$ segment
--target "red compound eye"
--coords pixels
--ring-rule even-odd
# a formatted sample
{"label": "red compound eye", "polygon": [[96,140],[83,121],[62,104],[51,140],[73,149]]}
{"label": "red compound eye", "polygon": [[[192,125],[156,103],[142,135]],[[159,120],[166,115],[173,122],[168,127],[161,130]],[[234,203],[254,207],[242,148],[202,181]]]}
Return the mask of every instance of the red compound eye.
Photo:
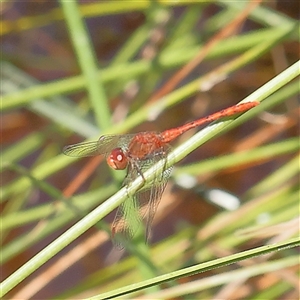
{"label": "red compound eye", "polygon": [[121,148],[116,148],[112,150],[110,154],[107,158],[107,162],[110,167],[116,170],[122,170],[126,168],[128,163],[128,161],[124,153]]}

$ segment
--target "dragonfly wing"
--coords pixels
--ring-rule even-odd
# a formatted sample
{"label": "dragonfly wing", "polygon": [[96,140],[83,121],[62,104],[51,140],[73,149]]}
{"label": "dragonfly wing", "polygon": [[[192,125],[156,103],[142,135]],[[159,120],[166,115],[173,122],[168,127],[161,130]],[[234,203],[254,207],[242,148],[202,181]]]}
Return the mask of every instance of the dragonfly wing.
{"label": "dragonfly wing", "polygon": [[[121,241],[125,240],[128,241],[132,239],[135,233],[140,226],[142,221],[141,216],[139,213],[139,204],[137,200],[136,194],[132,195],[128,193],[128,197],[117,209],[116,215],[113,222],[112,227],[112,236],[114,245],[121,250],[124,246]],[[124,179],[123,186],[127,187],[139,174],[135,167],[134,169],[131,164],[128,167],[126,178]]]}
{"label": "dragonfly wing", "polygon": [[156,152],[152,153],[150,157],[144,161],[141,167],[142,171],[143,172],[153,165],[162,160],[164,163],[164,167],[162,172],[160,171],[156,174],[151,182],[145,185],[142,189],[137,192],[136,197],[138,202],[140,206],[140,211],[141,219],[145,220],[146,230],[146,241],[150,237],[151,229],[151,225],[158,206],[160,202],[161,198],[171,174],[173,167],[166,168],[167,159],[166,158],[167,154],[171,149],[170,145],[165,145],[164,149],[160,149]]}
{"label": "dragonfly wing", "polygon": [[98,141],[93,141],[95,142],[87,142],[70,145],[64,147],[63,149],[63,153],[66,155],[74,157],[79,157],[94,156],[100,154],[98,151],[99,146]]}
{"label": "dragonfly wing", "polygon": [[140,205],[140,214],[142,219],[145,220],[146,230],[146,240],[148,240],[150,236],[151,232],[151,227],[155,213],[160,202],[161,198],[166,186],[172,170],[172,166],[163,172],[163,174],[159,174],[152,183],[144,188],[137,192],[136,196],[138,201]]}
{"label": "dragonfly wing", "polygon": [[121,148],[125,153],[127,150],[130,142],[136,134],[124,134],[120,135],[104,135],[100,137],[98,141],[100,154],[103,154],[111,152],[111,150],[117,148]]}
{"label": "dragonfly wing", "polygon": [[110,153],[114,149],[120,147],[125,151],[128,147],[129,142],[133,138],[134,134],[128,134],[124,135],[105,135],[100,137],[98,141],[86,142],[70,145],[64,147],[63,151],[65,155],[76,157],[80,157],[93,156]]}
{"label": "dragonfly wing", "polygon": [[[132,238],[136,231],[140,226],[143,219],[146,225],[146,240],[149,238],[151,225],[163,192],[171,173],[172,168],[168,168],[163,171],[158,173],[150,183],[146,184],[138,191],[133,196],[129,195],[129,198],[118,208],[116,216],[112,226],[113,237],[114,243],[118,248],[122,248],[122,245],[117,237],[121,235],[123,239],[127,240]],[[128,173],[124,181],[124,185],[130,185],[131,182],[157,162],[162,159],[166,162],[165,154],[164,152],[150,156],[151,158],[136,162],[129,166]]]}
{"label": "dragonfly wing", "polygon": [[139,209],[137,205],[136,197],[135,196],[129,196],[127,200],[120,205],[117,209],[116,215],[112,225],[112,236],[114,245],[121,250],[124,246],[123,242],[131,240],[139,227],[140,229],[141,222],[141,218],[139,214]]}

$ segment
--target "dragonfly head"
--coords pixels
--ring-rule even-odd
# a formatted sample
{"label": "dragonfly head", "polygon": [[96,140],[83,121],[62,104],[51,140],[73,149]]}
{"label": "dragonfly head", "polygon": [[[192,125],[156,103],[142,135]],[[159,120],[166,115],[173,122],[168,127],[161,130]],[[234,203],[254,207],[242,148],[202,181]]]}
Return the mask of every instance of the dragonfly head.
{"label": "dragonfly head", "polygon": [[121,148],[116,148],[112,150],[110,154],[107,158],[107,164],[112,168],[116,170],[122,170],[126,168],[128,163],[128,160],[126,156]]}

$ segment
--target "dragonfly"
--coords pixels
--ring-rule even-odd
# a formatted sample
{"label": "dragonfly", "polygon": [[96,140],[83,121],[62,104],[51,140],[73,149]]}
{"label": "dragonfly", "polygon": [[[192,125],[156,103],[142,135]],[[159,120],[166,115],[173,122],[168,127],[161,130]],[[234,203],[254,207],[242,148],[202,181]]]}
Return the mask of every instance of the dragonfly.
{"label": "dragonfly", "polygon": [[[155,214],[168,180],[171,175],[172,167],[167,167],[167,156],[171,149],[170,143],[179,136],[191,129],[213,121],[247,111],[252,108],[258,105],[259,101],[253,101],[235,105],[178,127],[159,132],[149,131],[130,134],[110,135],[103,135],[97,141],[85,142],[66,146],[63,150],[64,154],[73,157],[84,157],[102,155],[106,157],[107,164],[114,170],[123,170],[127,168],[127,173],[123,182],[123,186],[128,186],[139,176],[143,177],[144,184],[136,193],[130,196],[128,192],[128,197],[118,208],[112,226],[112,235],[114,243],[119,249],[123,246],[119,244],[120,238],[116,238],[118,235],[127,240],[132,239],[137,229],[144,222],[146,226],[145,233],[146,241],[149,239],[151,224]],[[156,174],[150,182],[146,183],[143,173],[162,159],[164,167],[160,174]]]}

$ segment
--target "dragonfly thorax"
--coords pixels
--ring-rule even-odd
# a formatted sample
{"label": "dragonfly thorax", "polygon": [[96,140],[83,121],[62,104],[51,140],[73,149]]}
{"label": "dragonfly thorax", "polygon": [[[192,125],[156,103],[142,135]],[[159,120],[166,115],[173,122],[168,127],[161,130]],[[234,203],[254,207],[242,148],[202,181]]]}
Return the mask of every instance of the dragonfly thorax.
{"label": "dragonfly thorax", "polygon": [[122,170],[126,168],[128,164],[128,160],[123,151],[121,148],[116,148],[112,150],[110,154],[107,158],[107,164],[112,168],[116,170]]}

